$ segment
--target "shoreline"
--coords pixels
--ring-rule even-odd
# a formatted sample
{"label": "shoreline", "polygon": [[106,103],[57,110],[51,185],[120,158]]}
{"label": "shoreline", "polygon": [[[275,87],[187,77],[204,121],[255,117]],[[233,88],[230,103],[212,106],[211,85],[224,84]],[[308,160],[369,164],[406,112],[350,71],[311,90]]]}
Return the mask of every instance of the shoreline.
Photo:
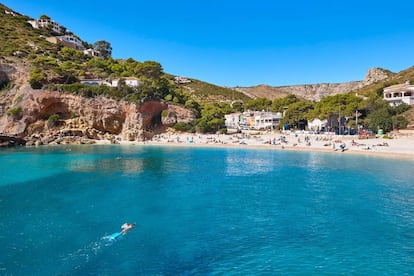
{"label": "shoreline", "polygon": [[[299,133],[270,133],[244,134],[199,134],[177,133],[166,134],[158,135],[151,140],[141,142],[131,141],[120,141],[119,144],[124,145],[176,146],[176,147],[219,148],[246,149],[274,150],[285,151],[314,152],[337,154],[347,154],[409,160],[414,160],[414,137],[395,137],[392,139],[376,138],[364,139],[361,140],[354,136],[322,135]],[[101,141],[96,144],[108,144]]]}

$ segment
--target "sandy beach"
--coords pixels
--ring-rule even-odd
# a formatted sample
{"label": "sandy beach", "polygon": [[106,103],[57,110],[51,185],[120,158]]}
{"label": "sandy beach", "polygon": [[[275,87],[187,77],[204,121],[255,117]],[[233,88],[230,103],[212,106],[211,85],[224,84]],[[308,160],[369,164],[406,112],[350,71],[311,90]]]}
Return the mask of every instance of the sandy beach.
{"label": "sandy beach", "polygon": [[217,147],[240,148],[248,148],[272,150],[285,150],[304,151],[327,152],[335,154],[357,154],[409,159],[414,160],[414,135],[402,134],[394,134],[392,138],[377,137],[366,139],[361,139],[357,136],[325,134],[313,134],[306,132],[251,132],[232,134],[199,134],[183,133],[171,131],[163,134],[157,135],[152,139],[144,142],[119,142],[123,144],[158,145],[196,147]]}

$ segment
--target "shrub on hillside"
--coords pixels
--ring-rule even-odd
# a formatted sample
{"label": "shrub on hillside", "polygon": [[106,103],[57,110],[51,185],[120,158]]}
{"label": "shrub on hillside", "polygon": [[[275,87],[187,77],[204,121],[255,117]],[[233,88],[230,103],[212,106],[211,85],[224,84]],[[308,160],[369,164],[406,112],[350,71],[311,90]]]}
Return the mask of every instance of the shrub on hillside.
{"label": "shrub on hillside", "polygon": [[22,112],[22,107],[18,106],[20,107],[15,107],[10,109],[7,111],[7,115],[17,116],[18,115]]}
{"label": "shrub on hillside", "polygon": [[41,89],[46,81],[46,77],[44,73],[43,73],[38,69],[33,69],[30,73],[30,78],[29,82],[32,88],[35,89]]}
{"label": "shrub on hillside", "polygon": [[57,122],[59,121],[60,117],[58,114],[52,114],[54,115],[50,115],[48,119],[48,127],[51,127],[56,126]]}
{"label": "shrub on hillside", "polygon": [[173,127],[175,130],[183,132],[195,132],[194,125],[190,123],[187,123],[182,122],[175,124]]}

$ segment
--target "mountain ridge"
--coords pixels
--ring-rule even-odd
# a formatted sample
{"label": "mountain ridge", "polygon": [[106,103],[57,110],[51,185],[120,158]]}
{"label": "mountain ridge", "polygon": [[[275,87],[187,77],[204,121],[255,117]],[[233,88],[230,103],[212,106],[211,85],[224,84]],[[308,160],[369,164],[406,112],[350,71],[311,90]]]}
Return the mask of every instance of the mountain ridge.
{"label": "mountain ridge", "polygon": [[249,87],[235,87],[234,89],[247,95],[253,98],[261,98],[265,97],[272,100],[284,97],[291,94],[307,100],[319,101],[321,99],[326,96],[348,93],[361,89],[379,81],[382,81],[397,74],[386,69],[380,68],[372,68],[367,71],[364,80],[339,83],[325,83],[303,84],[296,85],[274,86],[270,86],[265,84]]}

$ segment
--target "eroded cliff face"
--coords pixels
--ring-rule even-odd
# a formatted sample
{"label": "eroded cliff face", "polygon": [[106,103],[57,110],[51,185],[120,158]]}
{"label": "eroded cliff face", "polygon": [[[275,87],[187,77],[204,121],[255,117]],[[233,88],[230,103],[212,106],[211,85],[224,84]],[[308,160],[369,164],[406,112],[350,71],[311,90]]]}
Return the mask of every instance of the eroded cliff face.
{"label": "eroded cliff face", "polygon": [[32,90],[27,81],[27,74],[23,71],[16,75],[17,71],[7,67],[10,71],[0,70],[14,85],[11,89],[0,91],[0,134],[28,139],[28,144],[40,143],[44,144],[55,143],[87,143],[97,139],[107,139],[115,142],[120,140],[137,141],[147,140],[163,128],[161,116],[162,110],[168,110],[168,105],[158,101],[149,101],[139,105],[122,101],[115,100],[103,97],[91,98],[86,98],[75,95],[43,90]]}
{"label": "eroded cliff face", "polygon": [[88,139],[100,139],[138,141],[149,138],[151,131],[161,125],[161,112],[169,107],[165,104],[155,101],[146,102],[138,106],[134,104],[102,97],[91,99],[83,98],[78,96],[45,91],[31,91],[25,88],[25,93],[22,93],[12,101],[8,111],[0,117],[0,133],[26,138],[33,141],[41,140],[43,144],[53,141],[62,140],[66,137],[72,137]]}

